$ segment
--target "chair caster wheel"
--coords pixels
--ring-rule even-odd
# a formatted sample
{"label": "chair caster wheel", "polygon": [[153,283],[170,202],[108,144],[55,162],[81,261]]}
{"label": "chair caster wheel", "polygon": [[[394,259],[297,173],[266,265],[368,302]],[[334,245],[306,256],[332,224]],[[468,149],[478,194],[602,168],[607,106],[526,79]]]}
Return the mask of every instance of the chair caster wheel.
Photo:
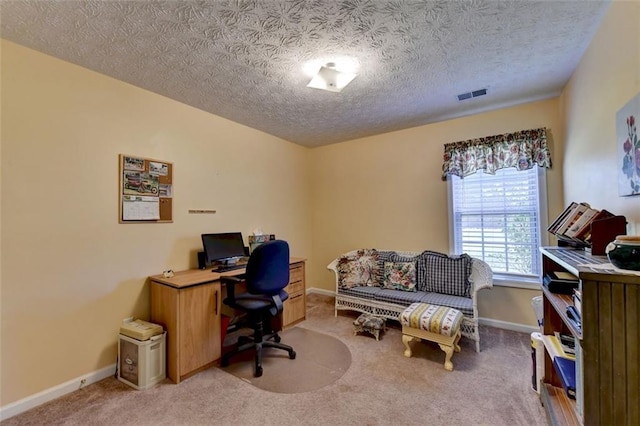
{"label": "chair caster wheel", "polygon": [[261,367],[256,367],[255,374],[254,372],[254,377],[261,377],[263,373],[263,368]]}
{"label": "chair caster wheel", "polygon": [[296,358],[296,353],[295,351],[291,351],[290,355],[289,353],[289,358],[293,360],[294,359]]}
{"label": "chair caster wheel", "polygon": [[277,343],[280,343],[281,341],[281,337],[279,335],[275,335],[274,337],[274,341]]}

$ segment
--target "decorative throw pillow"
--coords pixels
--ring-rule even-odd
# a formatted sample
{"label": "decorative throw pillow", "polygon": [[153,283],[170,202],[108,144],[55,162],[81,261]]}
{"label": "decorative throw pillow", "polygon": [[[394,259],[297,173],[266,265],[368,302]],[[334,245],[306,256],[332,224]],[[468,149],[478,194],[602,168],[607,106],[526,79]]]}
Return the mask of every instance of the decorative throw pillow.
{"label": "decorative throw pillow", "polygon": [[386,288],[391,288],[385,286],[385,263],[390,262],[416,262],[416,256],[405,256],[401,255],[394,251],[378,251],[378,270],[379,274],[378,281],[381,287]]}
{"label": "decorative throw pillow", "polygon": [[337,267],[338,275],[338,284],[340,288],[349,288],[361,286],[376,286],[378,275],[378,252],[374,249],[363,249],[354,254],[346,256],[341,256],[338,261]]}
{"label": "decorative throw pillow", "polygon": [[445,257],[429,256],[427,259],[427,268],[428,272],[426,286],[428,291],[462,297],[471,297],[469,277],[471,272],[472,260],[468,255],[464,254],[459,256],[449,256]]}
{"label": "decorative throw pillow", "polygon": [[383,287],[398,290],[409,291],[413,292],[417,291],[416,286],[416,270],[414,262],[384,262],[384,272]]}
{"label": "decorative throw pillow", "polygon": [[446,254],[433,251],[428,250],[424,251],[416,257],[416,275],[417,287],[418,291],[424,291],[426,292],[431,290],[427,290],[427,260],[430,256],[449,257]]}
{"label": "decorative throw pillow", "polygon": [[470,284],[469,277],[471,273],[472,263],[472,258],[466,254],[450,256],[442,253],[428,252],[421,255],[420,267],[424,266],[424,291],[463,297],[471,297],[470,292]]}

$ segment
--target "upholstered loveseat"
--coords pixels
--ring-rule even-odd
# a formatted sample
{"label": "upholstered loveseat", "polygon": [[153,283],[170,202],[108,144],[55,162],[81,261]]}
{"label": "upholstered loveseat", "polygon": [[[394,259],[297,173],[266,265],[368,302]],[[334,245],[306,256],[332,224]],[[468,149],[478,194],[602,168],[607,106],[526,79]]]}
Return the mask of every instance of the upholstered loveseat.
{"label": "upholstered loveseat", "polygon": [[475,341],[476,351],[480,350],[479,342],[477,296],[479,290],[492,287],[492,271],[488,264],[481,260],[465,255],[449,255],[432,251],[416,252],[364,249],[360,249],[343,254],[330,263],[327,268],[334,271],[336,280],[335,314],[340,310],[352,310],[369,313],[393,320],[398,320],[398,316],[410,303],[418,302],[450,307],[460,310],[464,316],[461,329],[462,335]]}

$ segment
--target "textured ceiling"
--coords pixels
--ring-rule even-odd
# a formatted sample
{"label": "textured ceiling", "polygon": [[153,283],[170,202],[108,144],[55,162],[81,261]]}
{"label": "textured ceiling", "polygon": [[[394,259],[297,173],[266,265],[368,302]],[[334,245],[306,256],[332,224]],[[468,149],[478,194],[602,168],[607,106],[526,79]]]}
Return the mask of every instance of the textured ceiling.
{"label": "textured ceiling", "polygon": [[[606,1],[402,1],[362,0],[112,1],[1,1],[1,37],[82,66],[304,146],[318,146],[406,128],[558,95],[577,65],[610,3]],[[305,87],[311,78],[302,71],[308,60],[335,61],[347,57],[357,59],[359,76],[339,94]],[[488,95],[458,102],[457,94],[486,88]]]}

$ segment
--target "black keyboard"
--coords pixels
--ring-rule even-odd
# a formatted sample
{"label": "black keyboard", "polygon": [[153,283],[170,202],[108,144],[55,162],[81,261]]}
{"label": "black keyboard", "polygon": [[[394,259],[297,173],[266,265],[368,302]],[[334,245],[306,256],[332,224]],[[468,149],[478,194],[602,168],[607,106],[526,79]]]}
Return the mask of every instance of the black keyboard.
{"label": "black keyboard", "polygon": [[237,265],[222,266],[212,269],[212,272],[225,272],[235,270],[242,269],[246,267],[246,264],[235,264]]}

